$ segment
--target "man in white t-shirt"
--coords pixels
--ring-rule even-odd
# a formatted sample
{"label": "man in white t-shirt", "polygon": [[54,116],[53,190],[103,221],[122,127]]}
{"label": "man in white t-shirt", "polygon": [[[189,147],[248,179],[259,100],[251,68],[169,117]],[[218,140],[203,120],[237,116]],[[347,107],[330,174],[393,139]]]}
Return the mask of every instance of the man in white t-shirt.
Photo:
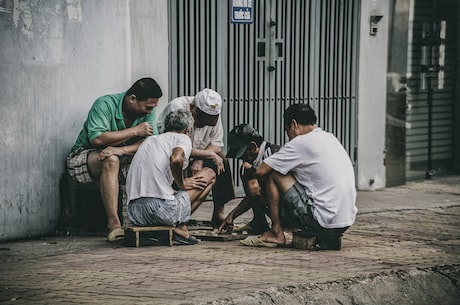
{"label": "man in white t-shirt", "polygon": [[290,141],[283,146],[278,152],[264,160],[255,173],[261,184],[266,184],[266,190],[270,217],[272,221],[272,229],[259,236],[250,237],[240,242],[248,246],[277,247],[286,243],[283,227],[299,229],[306,234],[316,237],[318,249],[341,249],[341,235],[354,223],[357,212],[354,169],[348,154],[335,136],[319,128],[316,123],[317,119],[313,109],[306,104],[294,104],[287,108],[284,114],[284,127]]}
{"label": "man in white t-shirt", "polygon": [[180,109],[191,111],[195,122],[191,131],[192,147],[190,164],[188,169],[191,174],[195,174],[204,167],[209,167],[213,169],[217,176],[212,191],[214,207],[213,213],[211,221],[214,227],[219,227],[225,217],[224,212],[224,205],[229,201],[235,198],[235,194],[232,176],[229,163],[222,151],[224,132],[220,116],[222,105],[222,98],[217,92],[211,89],[205,88],[197,93],[195,96],[182,96],[171,100],[159,116],[157,122],[157,126],[160,133],[164,131],[164,118],[171,112]]}
{"label": "man in white t-shirt", "polygon": [[[194,121],[190,112],[183,110],[179,110],[170,113],[165,119],[165,133],[149,137],[141,144],[131,163],[128,173],[126,184],[128,200],[127,213],[132,223],[139,226],[162,225],[175,226],[173,240],[183,244],[195,244],[199,241],[188,233],[186,223],[190,218],[191,213],[193,213],[210,191],[215,181],[215,172],[209,168],[203,168],[193,176],[188,178],[184,177],[184,170],[187,166],[192,147],[189,133]],[[178,191],[172,187],[174,181]]]}

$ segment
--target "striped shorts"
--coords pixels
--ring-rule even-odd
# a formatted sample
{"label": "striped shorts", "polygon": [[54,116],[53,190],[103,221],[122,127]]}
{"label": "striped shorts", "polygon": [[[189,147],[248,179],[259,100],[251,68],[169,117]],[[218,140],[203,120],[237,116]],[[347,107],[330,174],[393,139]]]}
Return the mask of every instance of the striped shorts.
{"label": "striped shorts", "polygon": [[176,193],[174,200],[159,199],[161,198],[144,197],[133,200],[130,201],[127,208],[127,214],[132,223],[138,226],[163,225],[173,226],[186,222],[190,219],[191,211],[191,203],[188,194],[184,191],[180,191]]}

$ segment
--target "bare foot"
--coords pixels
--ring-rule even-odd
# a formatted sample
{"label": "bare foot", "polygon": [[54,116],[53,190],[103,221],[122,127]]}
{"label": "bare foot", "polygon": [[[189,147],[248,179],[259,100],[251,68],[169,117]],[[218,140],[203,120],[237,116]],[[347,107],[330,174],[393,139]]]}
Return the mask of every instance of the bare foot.
{"label": "bare foot", "polygon": [[260,240],[271,243],[275,243],[280,245],[284,245],[286,241],[282,230],[281,233],[278,234],[270,230],[264,233],[260,236]]}
{"label": "bare foot", "polygon": [[179,235],[186,238],[189,238],[189,233],[187,228],[185,224],[180,224],[182,225],[179,225],[174,228],[174,232]]}
{"label": "bare foot", "polygon": [[109,233],[117,229],[121,228],[121,224],[117,216],[112,218],[108,218],[107,221],[107,228]]}

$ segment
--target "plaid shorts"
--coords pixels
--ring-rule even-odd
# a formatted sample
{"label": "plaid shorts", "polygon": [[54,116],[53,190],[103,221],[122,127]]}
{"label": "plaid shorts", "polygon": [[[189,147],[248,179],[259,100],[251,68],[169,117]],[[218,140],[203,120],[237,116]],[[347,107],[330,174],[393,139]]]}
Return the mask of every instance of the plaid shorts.
{"label": "plaid shorts", "polygon": [[88,170],[87,161],[89,153],[97,149],[85,149],[81,148],[77,150],[70,153],[67,158],[67,170],[70,176],[74,180],[80,183],[85,184],[90,183],[96,181],[90,174]]}
{"label": "plaid shorts", "polygon": [[[79,183],[85,184],[90,183],[97,181],[89,172],[88,167],[88,155],[92,152],[97,150],[93,148],[87,149],[81,148],[77,150],[70,153],[67,158],[67,169],[68,173],[72,179]],[[132,156],[124,156],[120,158],[119,183],[125,183],[127,175],[132,158]]]}

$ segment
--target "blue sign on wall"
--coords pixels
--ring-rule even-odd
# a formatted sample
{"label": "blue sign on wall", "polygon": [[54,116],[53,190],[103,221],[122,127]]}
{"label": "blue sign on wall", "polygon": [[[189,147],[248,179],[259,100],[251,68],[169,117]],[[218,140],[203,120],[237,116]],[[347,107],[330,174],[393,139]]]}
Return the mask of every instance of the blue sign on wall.
{"label": "blue sign on wall", "polygon": [[232,15],[232,23],[241,24],[248,24],[253,23],[253,1],[251,0],[231,0],[232,2],[232,7],[231,11]]}

